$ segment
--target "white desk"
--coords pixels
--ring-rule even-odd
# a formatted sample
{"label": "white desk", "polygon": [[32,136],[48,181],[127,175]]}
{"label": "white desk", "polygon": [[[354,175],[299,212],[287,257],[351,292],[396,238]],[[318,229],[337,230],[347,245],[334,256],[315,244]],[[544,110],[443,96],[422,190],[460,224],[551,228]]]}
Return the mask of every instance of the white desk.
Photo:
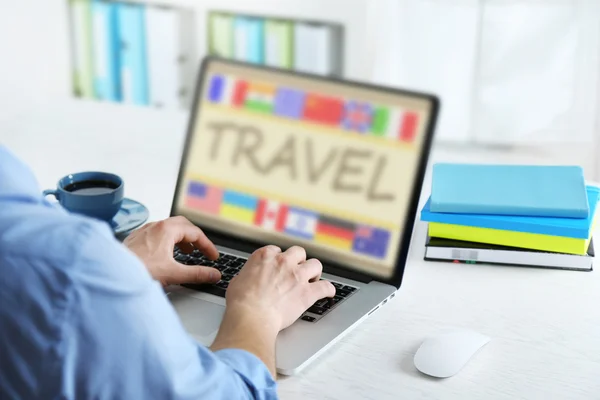
{"label": "white desk", "polygon": [[[444,263],[422,262],[425,224],[417,223],[410,256],[399,295],[374,314],[299,376],[280,379],[280,395],[285,399],[556,399],[600,399],[600,271],[591,273]],[[186,114],[175,112],[160,112],[114,105],[80,103],[52,104],[44,110],[35,110],[0,122],[0,140],[32,166],[43,188],[52,187],[58,178],[70,172],[91,169],[109,170],[122,175],[126,182],[126,194],[143,202],[149,207],[152,220],[168,217],[187,120]],[[457,376],[444,380],[434,380],[419,374],[412,365],[412,357],[425,336],[450,327],[472,328],[494,338]],[[479,154],[468,155],[470,160],[540,162],[547,160],[529,158],[525,155]],[[435,151],[432,159],[456,159],[457,153]]]}

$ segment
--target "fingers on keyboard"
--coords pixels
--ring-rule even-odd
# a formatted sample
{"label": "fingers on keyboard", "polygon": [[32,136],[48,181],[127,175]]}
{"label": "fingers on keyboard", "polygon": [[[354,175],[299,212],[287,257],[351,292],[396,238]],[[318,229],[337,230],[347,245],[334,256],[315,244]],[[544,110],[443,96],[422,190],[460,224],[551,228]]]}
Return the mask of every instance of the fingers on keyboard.
{"label": "fingers on keyboard", "polygon": [[[245,263],[247,259],[227,254],[221,253],[219,258],[215,261],[211,261],[196,249],[190,254],[185,253],[176,247],[173,254],[175,260],[183,264],[190,265],[200,265],[213,267],[221,271],[221,280],[215,284],[209,285],[186,284],[182,286],[192,289],[205,292],[219,296],[224,297],[230,282],[239,272]],[[336,290],[335,297],[320,299],[312,305],[300,319],[309,322],[316,322],[335,307],[346,299],[357,290],[357,288],[336,282],[330,282],[335,286]]]}

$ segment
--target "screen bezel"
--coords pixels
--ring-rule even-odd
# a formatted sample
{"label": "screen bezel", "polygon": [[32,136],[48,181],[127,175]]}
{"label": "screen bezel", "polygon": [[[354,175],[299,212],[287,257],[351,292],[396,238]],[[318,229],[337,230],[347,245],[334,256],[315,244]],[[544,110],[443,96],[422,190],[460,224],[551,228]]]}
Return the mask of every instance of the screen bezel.
{"label": "screen bezel", "polygon": [[[191,108],[185,141],[182,151],[182,155],[170,215],[172,216],[181,215],[177,210],[180,188],[184,185],[185,175],[185,167],[189,153],[189,148],[195,129],[201,99],[204,92],[205,74],[209,65],[212,61],[248,68],[266,71],[270,71],[317,80],[346,85],[364,89],[380,91],[385,93],[406,96],[410,96],[426,100],[430,103],[430,117],[425,130],[425,136],[420,151],[416,178],[412,187],[410,200],[401,241],[392,276],[385,278],[363,272],[333,261],[323,260],[323,272],[337,275],[365,282],[374,280],[392,285],[400,289],[409,251],[419,201],[432,143],[433,136],[438,116],[440,105],[438,97],[430,94],[380,86],[376,85],[337,78],[317,75],[220,58],[215,56],[207,56],[202,61],[197,78],[193,103]],[[195,222],[216,245],[251,253],[257,249],[268,244],[260,241],[237,237],[206,227]]]}

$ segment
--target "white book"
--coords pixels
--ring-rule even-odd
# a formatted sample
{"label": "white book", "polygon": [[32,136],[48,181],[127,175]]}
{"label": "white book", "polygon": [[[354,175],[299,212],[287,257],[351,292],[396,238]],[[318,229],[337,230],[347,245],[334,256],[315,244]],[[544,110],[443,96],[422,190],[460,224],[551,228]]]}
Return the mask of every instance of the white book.
{"label": "white book", "polygon": [[294,27],[294,69],[298,71],[323,75],[331,75],[336,73],[337,51],[336,47],[340,44],[335,40],[336,36],[332,27],[323,25],[315,25],[303,23],[296,23]]}
{"label": "white book", "polygon": [[193,48],[191,29],[191,16],[184,10],[178,10],[170,8],[148,6],[146,12],[147,61],[148,60],[150,104],[156,107],[173,109],[180,108],[186,108],[190,105],[193,84],[193,71],[196,66]]}
{"label": "white book", "polygon": [[177,13],[174,9],[154,7],[149,6],[146,11],[146,20],[147,54],[149,78],[149,87],[150,105],[161,108],[175,108],[179,107],[178,91],[179,81],[177,59],[179,51],[178,46]]}
{"label": "white book", "polygon": [[314,45],[314,72],[318,74],[329,75],[333,73],[334,66],[333,65],[333,32],[329,27],[321,26],[311,27],[312,32],[311,33]]}
{"label": "white book", "polygon": [[200,66],[200,59],[197,54],[195,38],[197,37],[195,30],[195,21],[193,11],[180,10],[178,14],[179,26],[178,24],[179,46],[180,51],[178,57],[179,79],[179,87],[178,92],[180,108],[187,109],[191,107],[193,100],[194,89],[196,85],[196,79],[198,70]]}
{"label": "white book", "polygon": [[292,41],[293,35],[293,23],[286,21],[269,20],[265,24],[265,64],[269,66],[281,68],[293,68],[293,45]]}
{"label": "white book", "polygon": [[233,29],[233,56],[235,60],[242,61],[247,61],[249,57],[249,39],[248,22],[243,18],[236,18],[234,22]]}
{"label": "white book", "polygon": [[432,261],[448,261],[457,263],[480,264],[495,264],[559,269],[583,271],[592,271],[595,254],[593,240],[590,240],[588,251],[586,255],[556,253],[520,248],[492,245],[429,237],[426,244],[425,260]]}

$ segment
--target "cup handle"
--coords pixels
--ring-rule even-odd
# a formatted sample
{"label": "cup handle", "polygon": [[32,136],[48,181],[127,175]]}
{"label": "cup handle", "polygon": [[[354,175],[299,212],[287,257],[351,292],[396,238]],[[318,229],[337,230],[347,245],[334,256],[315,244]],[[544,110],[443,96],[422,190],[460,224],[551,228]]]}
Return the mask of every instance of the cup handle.
{"label": "cup handle", "polygon": [[49,195],[51,195],[58,199],[58,195],[57,190],[53,189],[48,189],[43,191],[43,196],[45,197]]}

